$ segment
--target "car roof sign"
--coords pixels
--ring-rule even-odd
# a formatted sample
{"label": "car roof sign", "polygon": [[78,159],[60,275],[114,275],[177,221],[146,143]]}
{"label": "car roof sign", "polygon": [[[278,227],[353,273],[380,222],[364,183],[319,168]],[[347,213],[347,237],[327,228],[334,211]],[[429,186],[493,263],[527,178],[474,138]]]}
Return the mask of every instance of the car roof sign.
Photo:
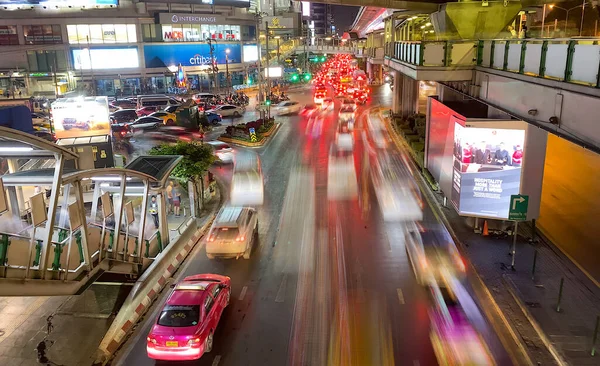
{"label": "car roof sign", "polygon": [[188,283],[184,282],[179,284],[175,287],[175,290],[186,290],[205,291],[207,287],[203,284]]}

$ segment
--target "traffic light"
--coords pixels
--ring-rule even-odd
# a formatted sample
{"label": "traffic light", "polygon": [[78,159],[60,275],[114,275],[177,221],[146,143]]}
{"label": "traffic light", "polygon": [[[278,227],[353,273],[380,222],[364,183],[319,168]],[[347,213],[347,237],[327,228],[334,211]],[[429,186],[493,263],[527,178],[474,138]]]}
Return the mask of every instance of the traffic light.
{"label": "traffic light", "polygon": [[326,60],[326,58],[327,57],[323,56],[320,58],[320,62],[325,62]]}
{"label": "traffic light", "polygon": [[265,102],[266,107],[267,106],[270,106],[271,104],[271,102],[268,98]]}
{"label": "traffic light", "polygon": [[299,75],[295,73],[291,75],[290,80],[293,82],[298,82],[299,80]]}
{"label": "traffic light", "polygon": [[248,77],[247,81],[247,85],[252,85],[253,83],[253,82],[252,78]]}
{"label": "traffic light", "polygon": [[304,75],[303,73],[303,79],[306,81],[310,81],[312,77],[313,76],[309,73],[305,73]]}

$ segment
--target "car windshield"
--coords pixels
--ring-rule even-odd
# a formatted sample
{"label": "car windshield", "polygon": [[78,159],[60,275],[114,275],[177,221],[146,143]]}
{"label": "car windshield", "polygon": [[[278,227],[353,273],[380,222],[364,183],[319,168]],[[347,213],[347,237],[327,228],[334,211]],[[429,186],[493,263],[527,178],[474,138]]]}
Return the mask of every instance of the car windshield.
{"label": "car windshield", "polygon": [[189,327],[198,325],[200,318],[200,305],[167,305],[160,314],[158,321],[158,325],[169,327]]}

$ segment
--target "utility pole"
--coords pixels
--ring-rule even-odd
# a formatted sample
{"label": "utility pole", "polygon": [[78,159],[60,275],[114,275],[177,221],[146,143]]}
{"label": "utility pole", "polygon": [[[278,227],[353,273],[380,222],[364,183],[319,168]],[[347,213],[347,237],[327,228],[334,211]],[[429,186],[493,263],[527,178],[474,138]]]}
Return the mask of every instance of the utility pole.
{"label": "utility pole", "polygon": [[216,88],[217,84],[215,73],[217,71],[217,67],[214,56],[214,47],[212,43],[213,41],[212,39],[208,39],[206,42],[208,43],[209,47],[211,66],[212,82],[210,86],[210,90],[214,92],[214,88]]}
{"label": "utility pole", "polygon": [[[271,77],[269,72],[270,68],[270,64],[269,43],[269,22],[265,20],[266,46],[266,71],[265,75],[267,79],[266,81],[267,91],[267,98],[270,101],[271,90],[270,83],[270,77]],[[267,106],[267,111],[268,117],[270,120],[270,102]]]}
{"label": "utility pole", "polygon": [[262,55],[260,43],[260,29],[262,17],[267,15],[267,13],[258,11],[258,8],[256,8],[255,19],[256,17],[256,34],[258,53],[258,76],[259,98],[259,102],[264,101],[263,84],[262,65],[262,60],[261,62]]}
{"label": "utility pole", "polygon": [[[309,38],[309,29],[308,24],[309,26],[308,20],[306,20],[306,26],[304,29],[305,31],[303,32],[304,40],[304,51],[305,55],[304,64],[304,72],[308,72],[308,60],[309,56],[308,52],[307,45]],[[303,24],[304,26],[304,21]]]}
{"label": "utility pole", "polygon": [[231,88],[232,87],[231,82],[229,70],[229,59],[228,57],[230,50],[228,47],[226,50],[226,72],[227,84],[227,88]]}

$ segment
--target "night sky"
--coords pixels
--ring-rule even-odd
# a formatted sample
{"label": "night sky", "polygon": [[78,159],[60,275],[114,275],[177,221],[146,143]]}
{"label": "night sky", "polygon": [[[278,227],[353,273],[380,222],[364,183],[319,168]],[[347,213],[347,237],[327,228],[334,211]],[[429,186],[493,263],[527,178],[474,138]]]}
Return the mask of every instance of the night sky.
{"label": "night sky", "polygon": [[342,36],[343,32],[347,31],[354,21],[357,14],[361,7],[355,6],[333,5],[332,8],[334,24],[339,35]]}

